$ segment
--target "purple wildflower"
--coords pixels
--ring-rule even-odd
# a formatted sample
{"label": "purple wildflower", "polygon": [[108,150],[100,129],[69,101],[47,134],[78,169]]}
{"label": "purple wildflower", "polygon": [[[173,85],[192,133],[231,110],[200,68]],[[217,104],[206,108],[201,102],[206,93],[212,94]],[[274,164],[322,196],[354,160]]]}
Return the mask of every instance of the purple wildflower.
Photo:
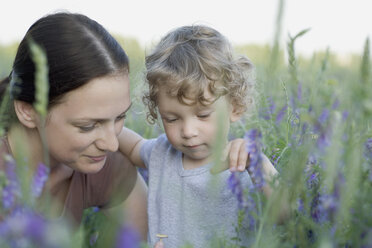
{"label": "purple wildflower", "polygon": [[140,237],[139,233],[129,226],[123,226],[119,231],[117,236],[116,243],[116,248],[139,248],[140,246]]}
{"label": "purple wildflower", "polygon": [[312,189],[318,186],[320,181],[320,176],[318,172],[317,172],[313,169],[313,165],[317,163],[315,156],[311,155],[310,155],[308,160],[308,164],[305,168],[305,172],[304,170],[307,179],[306,184],[308,189]]}
{"label": "purple wildflower", "polygon": [[277,115],[276,118],[276,124],[279,124],[283,119],[286,113],[287,107],[287,105],[284,105],[280,110]]}
{"label": "purple wildflower", "polygon": [[325,132],[320,133],[320,134],[317,141],[317,146],[320,151],[325,151],[323,150],[331,144],[331,141],[329,137],[330,133],[330,130],[328,133],[324,131]]}
{"label": "purple wildflower", "polygon": [[228,186],[234,195],[236,195],[237,199],[238,199],[239,207],[242,208],[246,207],[245,204],[244,198],[244,194],[243,189],[240,183],[240,181],[236,173],[231,173],[230,177],[228,179]]}
{"label": "purple wildflower", "polygon": [[324,214],[325,216],[325,212],[320,203],[320,195],[321,194],[317,193],[314,198],[313,198],[311,203],[311,207],[310,212],[311,210],[311,216],[314,221],[320,223],[324,221],[325,219]]}
{"label": "purple wildflower", "polygon": [[272,152],[271,160],[274,166],[276,167],[281,157],[281,149],[279,148],[274,148]]}
{"label": "purple wildflower", "polygon": [[27,243],[27,247],[42,246],[47,242],[47,235],[45,235],[47,228],[47,223],[45,219],[40,215],[34,212],[29,209],[22,208],[18,209],[7,216],[4,221],[0,222],[0,231],[2,239],[13,247],[24,247]]}
{"label": "purple wildflower", "polygon": [[299,81],[297,91],[297,98],[300,103],[301,103],[302,99],[302,85]]}
{"label": "purple wildflower", "polygon": [[332,105],[332,109],[334,110],[338,108],[340,104],[340,102],[338,98],[336,98]]}
{"label": "purple wildflower", "polygon": [[267,100],[267,105],[269,106],[266,106],[260,109],[259,113],[260,117],[266,120],[270,120],[271,119],[273,114],[275,110],[275,104],[272,98],[270,97],[268,97]]}
{"label": "purple wildflower", "polygon": [[240,209],[244,209],[246,213],[249,220],[249,225],[251,229],[253,229],[255,225],[255,219],[252,213],[253,213],[257,212],[256,205],[254,200],[251,196],[250,194],[244,194],[244,190],[241,184],[239,177],[239,172],[232,172],[228,180],[228,186],[234,195],[237,197],[238,201],[238,205]]}
{"label": "purple wildflower", "polygon": [[21,191],[18,179],[16,173],[16,165],[14,160],[10,157],[6,157],[6,169],[7,185],[3,188],[2,193],[2,198],[3,208],[6,209],[10,209],[15,206],[17,197],[21,197]]}
{"label": "purple wildflower", "polygon": [[307,181],[308,188],[311,189],[309,188],[314,188],[317,184],[318,186],[319,181],[319,177],[318,173],[312,173],[309,177]]}
{"label": "purple wildflower", "polygon": [[49,174],[50,169],[46,166],[43,164],[41,162],[37,168],[37,169],[33,178],[31,189],[32,191],[32,196],[36,198],[38,198],[41,194],[46,181],[47,181]]}
{"label": "purple wildflower", "polygon": [[257,188],[260,188],[265,184],[262,172],[260,168],[260,164],[262,160],[261,147],[260,139],[261,137],[261,133],[256,129],[251,129],[246,133],[244,139],[245,137],[246,143],[247,141],[246,149],[249,154],[250,163],[248,169],[248,171]]}
{"label": "purple wildflower", "polygon": [[[334,187],[333,192],[327,193],[328,192],[319,193],[314,197],[312,205],[312,210],[311,214],[315,222],[322,223],[326,221],[329,221],[334,217],[336,212],[338,211],[340,199],[340,188],[343,183],[344,183],[344,179],[342,175],[340,175],[339,179],[335,182],[335,186]],[[325,191],[325,189],[322,190]]]}
{"label": "purple wildflower", "polygon": [[269,107],[269,111],[268,112],[272,115],[274,113],[275,109],[275,104],[272,98],[270,96],[268,99]]}
{"label": "purple wildflower", "polygon": [[343,111],[342,116],[342,121],[344,121],[348,118],[349,114],[349,112],[347,111]]}
{"label": "purple wildflower", "polygon": [[301,213],[304,213],[305,212],[304,203],[302,199],[298,199],[297,202],[298,207],[298,211]]}
{"label": "purple wildflower", "polygon": [[318,120],[323,126],[326,123],[329,117],[329,113],[330,114],[328,109],[326,107],[322,112],[318,119]]}
{"label": "purple wildflower", "polygon": [[367,160],[372,162],[372,138],[368,138],[364,145],[364,155]]}
{"label": "purple wildflower", "polygon": [[299,137],[298,144],[299,146],[302,145],[306,134],[306,132],[309,126],[308,123],[304,122],[306,123],[303,123],[301,130],[300,136]]}

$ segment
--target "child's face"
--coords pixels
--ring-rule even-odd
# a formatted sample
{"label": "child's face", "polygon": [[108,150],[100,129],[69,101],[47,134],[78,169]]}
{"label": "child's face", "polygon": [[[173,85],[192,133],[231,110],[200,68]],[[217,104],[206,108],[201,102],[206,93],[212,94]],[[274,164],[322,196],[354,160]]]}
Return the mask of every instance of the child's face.
{"label": "child's face", "polygon": [[[236,115],[226,97],[221,97],[210,105],[204,106],[200,104],[188,105],[182,103],[175,97],[168,95],[164,89],[160,89],[158,96],[158,107],[164,128],[166,134],[170,142],[175,148],[183,153],[183,160],[184,164],[190,164],[194,167],[198,167],[211,161],[213,149],[217,135],[217,130],[223,132],[220,133],[226,142],[230,125],[230,121],[236,121],[241,117]],[[209,92],[205,92],[206,99],[213,99],[213,97]],[[186,104],[193,101],[185,99]]]}

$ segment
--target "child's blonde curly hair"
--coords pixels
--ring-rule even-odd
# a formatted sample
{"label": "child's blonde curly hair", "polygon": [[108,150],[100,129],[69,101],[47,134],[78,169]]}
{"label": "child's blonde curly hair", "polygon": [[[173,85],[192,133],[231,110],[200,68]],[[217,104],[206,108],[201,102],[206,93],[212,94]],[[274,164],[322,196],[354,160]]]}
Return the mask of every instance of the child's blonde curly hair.
{"label": "child's blonde curly hair", "polygon": [[184,99],[193,100],[193,103],[198,103],[205,105],[212,103],[204,95],[205,89],[208,89],[217,100],[220,96],[227,95],[231,103],[241,114],[246,111],[253,102],[254,80],[253,65],[248,58],[241,56],[237,58],[234,57],[232,46],[224,36],[214,29],[206,26],[198,25],[191,26],[183,26],[172,31],[166,35],[146,58],[146,79],[149,87],[143,98],[144,103],[148,106],[149,111],[147,118],[150,123],[154,123],[158,118],[157,110],[158,102],[158,94],[160,87],[167,90],[167,93],[172,96],[176,96],[180,102],[185,103]]}

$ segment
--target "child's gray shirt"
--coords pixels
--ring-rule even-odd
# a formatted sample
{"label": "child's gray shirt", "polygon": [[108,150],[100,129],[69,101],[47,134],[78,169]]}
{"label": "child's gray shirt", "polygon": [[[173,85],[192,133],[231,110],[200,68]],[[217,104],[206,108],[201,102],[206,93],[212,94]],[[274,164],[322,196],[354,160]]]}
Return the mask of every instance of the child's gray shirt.
{"label": "child's gray shirt", "polygon": [[[228,179],[232,173],[228,170],[213,176],[210,171],[213,164],[208,164],[198,168],[184,171],[182,163],[182,153],[172,147],[164,133],[156,139],[152,139],[145,142],[141,149],[140,153],[141,157],[149,171],[148,192],[148,207],[149,229],[148,240],[151,248],[157,240],[156,234],[165,234],[169,237],[163,240],[166,248],[180,247],[188,242],[196,248],[201,247],[211,247],[214,237],[226,238],[229,243],[231,238],[236,237],[236,233],[235,229],[238,222],[238,200],[236,195],[234,195],[228,185]],[[252,183],[247,172],[237,173],[243,188],[248,190]],[[245,238],[242,236],[242,243],[245,243]],[[244,232],[248,232],[245,228]]]}

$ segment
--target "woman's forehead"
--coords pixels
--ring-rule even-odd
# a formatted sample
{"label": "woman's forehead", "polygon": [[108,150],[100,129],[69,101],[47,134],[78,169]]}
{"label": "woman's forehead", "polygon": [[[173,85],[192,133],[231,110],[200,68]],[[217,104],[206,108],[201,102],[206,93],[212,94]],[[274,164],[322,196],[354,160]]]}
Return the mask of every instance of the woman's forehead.
{"label": "woman's forehead", "polygon": [[52,108],[50,112],[54,112],[57,110],[62,113],[71,115],[72,116],[85,116],[101,118],[102,115],[110,115],[110,113],[123,112],[130,104],[129,79],[127,75],[123,75],[119,76],[113,76],[97,78],[92,80],[85,85],[68,93],[61,99],[61,103]]}

